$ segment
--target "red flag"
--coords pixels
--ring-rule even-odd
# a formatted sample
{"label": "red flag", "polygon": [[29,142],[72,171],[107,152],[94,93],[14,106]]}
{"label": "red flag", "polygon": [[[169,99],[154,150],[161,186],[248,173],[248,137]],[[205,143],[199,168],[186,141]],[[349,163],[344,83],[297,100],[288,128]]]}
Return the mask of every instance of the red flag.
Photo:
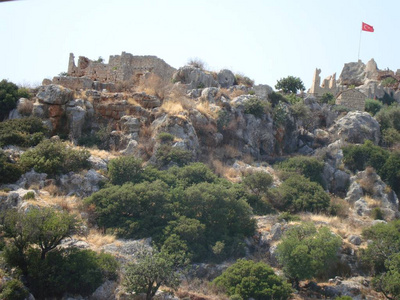
{"label": "red flag", "polygon": [[370,32],[374,32],[374,30],[373,26],[367,24],[363,22],[362,23],[362,30],[365,31]]}

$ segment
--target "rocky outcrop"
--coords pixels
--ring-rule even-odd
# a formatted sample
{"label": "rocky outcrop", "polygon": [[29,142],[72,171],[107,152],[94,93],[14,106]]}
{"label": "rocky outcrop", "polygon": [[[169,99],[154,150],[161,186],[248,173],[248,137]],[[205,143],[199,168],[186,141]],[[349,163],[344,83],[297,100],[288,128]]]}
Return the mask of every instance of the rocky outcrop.
{"label": "rocky outcrop", "polygon": [[173,81],[182,83],[186,85],[188,89],[204,88],[209,87],[218,87],[218,83],[211,74],[207,74],[202,70],[193,66],[184,66],[177,71],[173,76]]}
{"label": "rocky outcrop", "polygon": [[351,143],[362,143],[366,140],[371,140],[374,144],[378,144],[380,140],[380,126],[378,122],[369,114],[365,112],[356,111],[352,111],[345,116],[336,121],[334,125],[329,128],[329,132],[332,136],[332,140],[336,140],[340,139],[344,141]]}
{"label": "rocky outcrop", "polygon": [[364,171],[358,173],[350,178],[350,187],[347,193],[345,200],[354,205],[355,213],[361,216],[370,216],[372,211],[375,207],[379,207],[382,212],[385,219],[389,221],[398,218],[400,215],[398,208],[399,208],[399,202],[395,192],[390,189],[381,179],[379,175],[377,175],[373,169],[369,168]]}
{"label": "rocky outcrop", "polygon": [[62,175],[59,180],[60,184],[60,188],[65,194],[70,195],[74,195],[82,197],[86,197],[99,190],[99,183],[106,180],[106,178],[93,169],[89,169],[85,174],[71,172],[67,174]]}
{"label": "rocky outcrop", "polygon": [[345,64],[339,77],[338,83],[342,85],[353,85],[358,86],[363,84],[364,83],[365,75],[365,64],[360,61],[356,62],[352,62],[348,63]]}
{"label": "rocky outcrop", "polygon": [[56,85],[52,84],[54,85],[41,86],[36,96],[42,104],[43,103],[51,105],[64,105],[69,101],[73,100],[73,95],[74,97],[73,91],[67,88],[65,88],[59,85]]}

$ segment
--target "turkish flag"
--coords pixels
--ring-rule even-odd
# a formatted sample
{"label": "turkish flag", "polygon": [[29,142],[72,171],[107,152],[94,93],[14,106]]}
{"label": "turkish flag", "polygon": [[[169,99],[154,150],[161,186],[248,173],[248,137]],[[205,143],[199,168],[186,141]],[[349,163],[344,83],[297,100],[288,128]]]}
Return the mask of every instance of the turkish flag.
{"label": "turkish flag", "polygon": [[362,30],[365,31],[370,32],[374,32],[374,30],[373,26],[367,24],[363,22],[362,23]]}

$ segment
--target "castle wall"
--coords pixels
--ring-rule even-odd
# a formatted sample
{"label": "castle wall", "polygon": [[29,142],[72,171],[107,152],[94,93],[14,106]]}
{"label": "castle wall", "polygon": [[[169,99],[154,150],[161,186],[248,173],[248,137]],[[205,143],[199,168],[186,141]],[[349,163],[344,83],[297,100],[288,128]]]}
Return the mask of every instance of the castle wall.
{"label": "castle wall", "polygon": [[110,56],[108,64],[96,61],[94,61],[82,56],[79,57],[77,67],[75,64],[73,52],[70,55],[68,71],[68,75],[74,77],[86,77],[94,81],[107,82],[111,82],[115,83],[127,81],[134,81],[144,74],[150,72],[151,72],[163,78],[172,78],[172,76],[176,70],[160,59],[155,56],[134,56],[130,53],[122,52],[122,54]]}

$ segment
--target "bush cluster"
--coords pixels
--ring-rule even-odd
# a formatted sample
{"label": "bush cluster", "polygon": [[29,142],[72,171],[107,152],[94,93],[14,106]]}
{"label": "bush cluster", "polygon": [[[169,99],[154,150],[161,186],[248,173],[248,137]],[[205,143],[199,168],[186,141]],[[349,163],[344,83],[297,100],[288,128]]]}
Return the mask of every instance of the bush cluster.
{"label": "bush cluster", "polygon": [[4,79],[0,83],[0,119],[3,120],[8,114],[12,109],[16,108],[16,104],[19,98],[30,98],[30,94],[26,88],[20,88],[15,84]]}
{"label": "bush cluster", "polygon": [[27,170],[32,168],[37,172],[42,173],[46,173],[51,176],[54,176],[58,174],[66,173],[72,171],[78,171],[82,169],[89,168],[90,165],[88,161],[90,154],[87,150],[77,150],[67,147],[63,142],[55,140],[44,140],[34,148],[27,151],[21,155],[20,163],[26,171]]}
{"label": "bush cluster", "polygon": [[268,103],[256,97],[252,97],[244,103],[244,113],[247,114],[253,114],[255,117],[260,118],[261,118],[264,113],[264,110],[267,104]]}
{"label": "bush cluster", "polygon": [[304,176],[313,182],[319,183],[322,186],[324,186],[323,177],[322,177],[324,166],[324,162],[317,159],[318,158],[303,156],[296,156],[286,160],[282,162],[277,165],[278,169],[284,171],[288,172],[292,172],[300,174]]}
{"label": "bush cluster", "polygon": [[344,162],[349,169],[353,171],[361,171],[370,166],[376,170],[377,174],[381,176],[382,180],[389,185],[396,193],[400,193],[400,187],[398,183],[400,182],[400,152],[398,151],[390,152],[378,146],[375,146],[370,140],[366,140],[363,145],[350,145],[343,148]]}
{"label": "bush cluster", "polygon": [[[243,237],[254,234],[255,224],[251,217],[251,209],[246,200],[247,193],[240,185],[230,183],[215,176],[207,167],[200,163],[180,167],[174,167],[166,171],[160,171],[152,167],[143,168],[134,179],[135,183],[127,182],[119,186],[110,186],[105,188],[85,199],[85,203],[91,217],[91,221],[101,227],[116,233],[121,237],[140,238],[152,236],[160,247],[170,237],[175,235],[173,242],[187,248],[194,260],[207,259],[219,260],[232,255],[241,255],[243,250]],[[124,174],[120,174],[120,178],[126,178]],[[116,182],[124,182],[117,178]],[[172,242],[171,238],[168,243]]]}
{"label": "bush cluster", "polygon": [[226,270],[221,275],[214,279],[213,284],[224,289],[229,296],[240,296],[236,299],[247,299],[252,298],[256,300],[269,299],[289,299],[292,292],[290,285],[285,282],[285,280],[276,275],[271,267],[261,261],[257,263],[251,260],[240,259]]}
{"label": "bush cluster", "polygon": [[34,146],[41,142],[48,132],[47,128],[45,128],[41,119],[36,117],[28,117],[19,119],[7,120],[0,123],[0,147],[3,147],[7,145],[14,145],[18,146],[27,147]]}

